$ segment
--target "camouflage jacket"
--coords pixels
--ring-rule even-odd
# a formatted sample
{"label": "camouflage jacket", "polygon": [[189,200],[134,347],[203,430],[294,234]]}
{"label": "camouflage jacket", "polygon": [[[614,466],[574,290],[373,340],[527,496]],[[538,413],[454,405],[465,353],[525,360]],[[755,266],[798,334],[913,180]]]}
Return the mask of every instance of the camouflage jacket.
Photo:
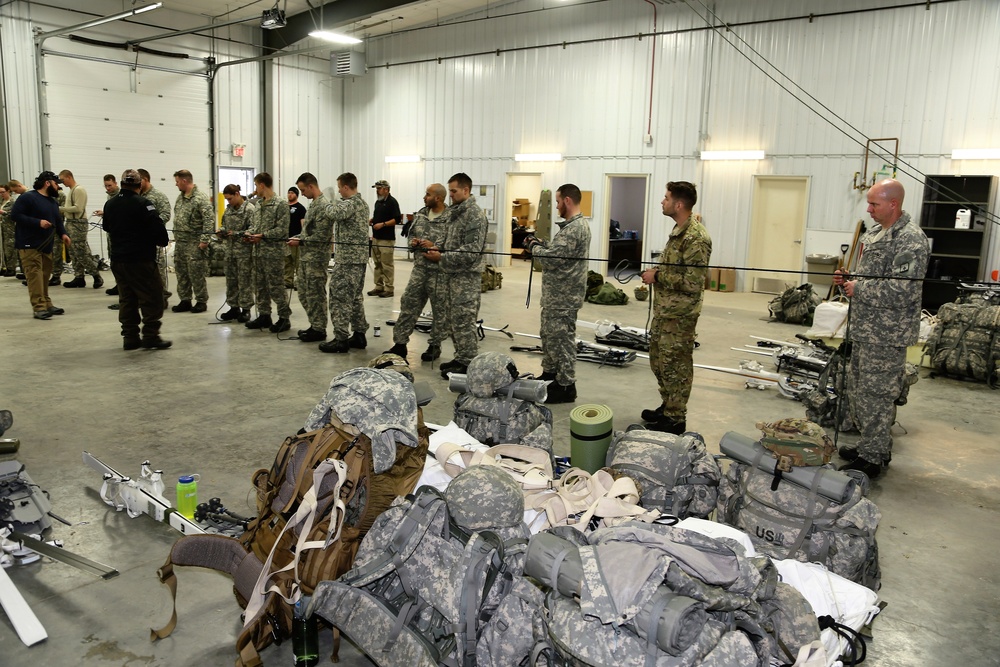
{"label": "camouflage jacket", "polygon": [[14,198],[10,197],[0,205],[0,219],[5,221],[10,219],[10,212],[12,208],[14,202]]}
{"label": "camouflage jacket", "polygon": [[582,305],[586,294],[588,263],[586,259],[590,247],[591,233],[588,225],[580,213],[567,220],[556,221],[560,228],[551,241],[534,246],[531,251],[533,257],[543,269],[541,308],[579,309]]}
{"label": "camouflage jacket", "polygon": [[233,234],[225,239],[227,247],[249,250],[251,246],[242,241],[243,234],[251,229],[256,209],[250,201],[245,200],[238,209],[228,205],[222,215],[221,228]]}
{"label": "camouflage jacket", "polygon": [[294,237],[302,242],[300,249],[300,262],[319,262],[325,266],[329,261],[331,249],[332,231],[334,223],[335,207],[322,192],[310,204],[302,224],[302,231]]}
{"label": "camouflage jacket", "polygon": [[[918,280],[881,279],[861,277],[856,280],[852,299],[848,338],[853,341],[900,347],[916,344],[918,338],[921,305],[922,283]],[[923,279],[928,266],[929,244],[924,232],[911,220],[908,213],[903,212],[901,216],[879,239],[875,240],[882,228],[878,224],[862,237],[862,252],[859,263],[854,272],[861,276],[880,276],[900,278]]]}
{"label": "camouflage jacket", "polygon": [[163,193],[152,186],[147,192],[141,195],[154,205],[159,216],[165,225],[171,218],[171,208],[168,197]]}
{"label": "camouflage jacket", "polygon": [[179,242],[194,243],[208,243],[215,228],[215,221],[214,212],[208,195],[204,193],[195,185],[188,196],[181,192],[174,203],[173,230],[175,240]]}
{"label": "camouflage jacket", "polygon": [[[440,215],[432,221],[428,216],[429,207],[421,208],[414,216],[413,222],[409,234],[411,239],[424,239],[430,241],[439,248],[443,246],[448,229],[449,215],[449,209],[446,205]],[[439,263],[428,261],[423,252],[418,251],[414,252],[414,261],[413,270],[418,271],[428,271],[435,272],[440,270]]]}
{"label": "camouflage jacket", "polygon": [[476,202],[475,197],[471,194],[466,200],[449,208],[449,217],[444,244],[438,246],[441,250],[440,267],[442,272],[450,274],[464,273],[479,276],[485,267],[485,258],[483,254],[487,232],[488,222],[486,216]]}
{"label": "camouflage jacket", "polygon": [[712,250],[712,240],[703,224],[692,215],[684,226],[675,225],[671,232],[661,257],[654,284],[654,317],[674,318],[697,315],[701,312],[704,287]]}
{"label": "camouflage jacket", "polygon": [[283,254],[286,243],[290,220],[290,209],[286,199],[274,194],[270,199],[258,201],[252,219],[250,232],[254,234],[262,234],[261,243],[257,246],[259,251]]}
{"label": "camouflage jacket", "polygon": [[335,261],[342,264],[363,264],[367,262],[369,255],[369,245],[368,224],[370,208],[360,194],[356,193],[350,197],[337,202],[333,207],[333,230]]}

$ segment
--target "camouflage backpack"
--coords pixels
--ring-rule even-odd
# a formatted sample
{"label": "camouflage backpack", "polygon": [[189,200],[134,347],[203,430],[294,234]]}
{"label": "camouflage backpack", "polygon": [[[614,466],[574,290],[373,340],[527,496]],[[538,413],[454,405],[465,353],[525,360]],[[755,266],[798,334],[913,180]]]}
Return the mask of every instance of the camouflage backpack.
{"label": "camouflage backpack", "polygon": [[[776,484],[776,475],[765,472],[757,466],[734,460],[721,480],[715,520],[735,527],[747,533],[758,552],[776,559],[794,559],[799,561],[820,563],[832,572],[877,591],[880,583],[877,541],[875,535],[881,515],[876,505],[865,497],[867,490],[866,478],[860,480],[846,479],[848,475],[833,470],[831,464],[813,469],[825,471],[825,475],[844,475],[846,491],[840,501],[833,501],[817,492],[822,475],[814,475],[811,487],[797,484],[786,475]],[[767,452],[761,449],[760,456],[766,456]]]}
{"label": "camouflage backpack", "polygon": [[938,372],[953,376],[964,377],[986,382],[992,386],[996,385],[1000,363],[1000,305],[988,305],[983,301],[964,304],[950,303],[942,305],[937,314],[937,321],[927,342],[925,352],[930,358],[933,368]]}
{"label": "camouflage backpack", "polygon": [[512,382],[520,377],[511,356],[498,352],[485,352],[476,356],[470,363],[467,371],[468,391],[456,399],[454,411],[454,422],[481,443],[491,446],[502,444],[522,444],[542,449],[552,455],[552,413],[547,407],[512,396]]}
{"label": "camouflage backpack", "polygon": [[615,477],[627,476],[636,481],[641,494],[640,505],[647,509],[655,509],[682,519],[690,516],[707,518],[715,508],[721,471],[713,456],[709,454],[701,436],[695,433],[687,433],[681,436],[651,430],[638,429],[617,433],[612,440],[605,463]]}
{"label": "camouflage backpack", "polygon": [[755,427],[762,431],[763,436],[760,442],[778,461],[778,469],[787,472],[794,466],[819,466],[830,462],[836,449],[832,440],[820,425],[803,418],[786,418],[772,422],[757,422]]}
{"label": "camouflage backpack", "polygon": [[487,264],[482,273],[481,280],[481,291],[484,292],[502,288],[503,274],[491,264]]}
{"label": "camouflage backpack", "polygon": [[545,623],[535,624],[538,643],[533,651],[555,665],[610,665],[629,667],[707,665],[719,667],[768,664],[773,658],[791,664],[798,648],[820,638],[819,624],[806,601],[790,587],[779,592],[777,571],[767,558],[745,558],[742,548],[682,528],[653,524],[626,524],[573,539],[545,532],[531,537],[524,573],[538,581],[545,591]]}
{"label": "camouflage backpack", "polygon": [[506,473],[489,466],[473,466],[456,477],[443,495],[431,487],[421,487],[414,496],[401,499],[379,518],[363,542],[352,569],[336,581],[325,581],[318,585],[306,614],[318,614],[349,637],[380,667],[476,667],[477,640],[510,588],[514,577],[521,574],[528,531],[523,522],[523,498],[521,490]]}
{"label": "camouflage backpack", "polygon": [[774,298],[768,305],[771,317],[780,321],[789,323],[811,325],[813,316],[816,306],[822,302],[822,298],[814,292],[813,286],[808,282],[800,286],[788,288],[780,295]]}
{"label": "camouflage backpack", "polygon": [[[302,596],[309,596],[320,581],[336,578],[349,569],[367,531],[397,496],[410,492],[421,475],[426,457],[428,432],[416,407],[412,385],[401,375],[392,371],[358,368],[335,377],[325,401],[332,399],[333,411],[325,416],[326,427],[287,438],[279,448],[271,468],[257,470],[251,477],[257,496],[257,516],[238,539],[216,535],[187,535],[176,542],[158,575],[169,587],[176,603],[176,565],[206,567],[226,572],[233,577],[235,598],[246,610],[244,626],[237,640],[238,665],[260,665],[259,650],[291,636],[294,603]],[[176,604],[171,619],[163,629],[152,632],[152,640],[170,636],[176,624]],[[409,432],[409,437],[389,430],[375,431],[370,416]],[[364,432],[347,419],[362,425]]]}

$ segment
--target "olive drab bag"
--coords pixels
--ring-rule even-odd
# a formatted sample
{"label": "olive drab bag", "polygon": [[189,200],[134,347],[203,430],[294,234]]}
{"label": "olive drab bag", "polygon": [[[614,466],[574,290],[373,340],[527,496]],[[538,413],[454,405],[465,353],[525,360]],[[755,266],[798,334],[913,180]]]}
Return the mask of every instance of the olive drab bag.
{"label": "olive drab bag", "polygon": [[[158,575],[176,598],[176,565],[210,567],[233,575],[234,592],[241,607],[247,609],[247,621],[236,642],[242,666],[261,665],[258,652],[275,641],[291,637],[293,605],[287,601],[297,591],[308,596],[320,581],[336,578],[349,569],[362,539],[375,520],[397,496],[409,492],[419,478],[426,455],[426,436],[416,448],[398,446],[397,459],[391,470],[377,476],[373,471],[370,439],[338,421],[325,428],[289,438],[281,445],[271,468],[258,470],[251,478],[257,494],[258,516],[238,540],[218,535],[187,535],[176,542]],[[153,640],[169,636],[176,624],[176,606],[166,627],[153,633]],[[340,474],[316,475],[330,460],[340,464]],[[316,508],[312,516],[307,516],[309,502]]]}
{"label": "olive drab bag", "polygon": [[493,466],[473,466],[457,476],[443,495],[431,487],[422,487],[412,496],[399,500],[382,515],[363,541],[353,568],[336,581],[323,581],[316,588],[306,614],[317,614],[349,637],[380,667],[476,667],[477,642],[523,568],[528,532],[523,522],[523,497],[520,487],[504,472]]}
{"label": "olive drab bag", "polygon": [[782,322],[811,325],[816,306],[822,302],[822,298],[816,294],[811,283],[806,283],[800,286],[788,288],[780,295],[776,297],[769,303],[768,307],[771,317]]}
{"label": "olive drab bag", "polygon": [[487,264],[481,275],[481,292],[491,291],[502,288],[503,275],[494,265]]}
{"label": "olive drab bag", "polygon": [[707,518],[715,508],[721,471],[714,457],[709,453],[701,436],[695,433],[687,433],[681,436],[651,430],[638,429],[616,433],[609,447],[605,463],[615,477],[628,476],[636,482],[641,494],[640,505],[647,509],[653,509],[682,519],[689,517]]}

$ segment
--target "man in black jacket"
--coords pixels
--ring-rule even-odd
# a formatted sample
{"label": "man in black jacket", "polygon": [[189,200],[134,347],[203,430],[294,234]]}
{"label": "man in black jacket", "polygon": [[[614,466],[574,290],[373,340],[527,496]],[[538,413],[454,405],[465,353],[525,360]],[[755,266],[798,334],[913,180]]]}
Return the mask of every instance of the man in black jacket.
{"label": "man in black jacket", "polygon": [[15,247],[19,252],[22,269],[25,275],[35,319],[48,320],[54,315],[61,315],[66,311],[53,305],[48,293],[48,288],[53,268],[53,250],[54,240],[57,234],[68,248],[71,244],[70,239],[65,230],[56,199],[61,181],[53,171],[43,171],[34,182],[33,190],[18,197],[11,208],[11,217],[15,223]]}
{"label": "man in black jacket", "polygon": [[119,292],[119,318],[124,350],[169,348],[172,343],[160,337],[161,320],[164,312],[163,285],[157,263],[157,247],[164,247],[169,243],[166,229],[154,205],[139,194],[142,182],[138,171],[129,169],[122,174],[119,193],[104,204],[103,228],[111,236],[111,257],[112,271],[116,279]]}

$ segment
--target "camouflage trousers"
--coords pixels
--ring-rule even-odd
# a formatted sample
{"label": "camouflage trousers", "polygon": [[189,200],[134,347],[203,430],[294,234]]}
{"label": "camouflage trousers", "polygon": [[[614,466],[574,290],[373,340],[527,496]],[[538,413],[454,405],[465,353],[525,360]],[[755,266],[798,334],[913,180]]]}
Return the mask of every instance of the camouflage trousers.
{"label": "camouflage trousers", "polygon": [[298,265],[297,284],[298,297],[309,321],[310,328],[326,332],[329,307],[327,292],[327,266],[328,262],[325,257],[318,260],[308,260],[300,258]]}
{"label": "camouflage trousers", "polygon": [[157,247],[157,252],[156,263],[163,288],[164,299],[168,298],[171,294],[169,290],[167,251],[166,247]]}
{"label": "camouflage trousers", "polygon": [[686,419],[686,409],[693,382],[693,353],[698,315],[678,318],[662,318],[654,317],[650,329],[650,366],[658,384],[664,415],[678,421]]}
{"label": "camouflage trousers", "polygon": [[330,317],[334,332],[334,339],[338,341],[347,341],[351,332],[364,334],[368,329],[368,323],[365,316],[363,295],[364,281],[367,264],[353,264],[335,263],[329,281],[329,299]]}
{"label": "camouflage trousers", "polygon": [[895,400],[900,396],[906,361],[906,348],[885,346],[853,342],[847,376],[847,391],[850,398],[851,418],[856,429],[861,433],[857,447],[860,457],[876,464],[888,460],[892,447],[892,437],[890,431],[896,416]]}
{"label": "camouflage trousers", "polygon": [[65,227],[71,241],[71,253],[73,261],[74,275],[80,277],[86,275],[98,276],[98,268],[91,251],[88,240],[89,224],[85,219],[66,220]]}
{"label": "camouflage trousers", "polygon": [[414,267],[400,300],[400,313],[393,330],[393,343],[406,345],[411,337],[419,317],[429,300],[433,313],[432,330],[430,336],[430,344],[440,345],[449,333],[448,315],[446,305],[446,291],[439,286],[445,282],[444,275],[439,272]]}
{"label": "camouflage trousers", "polygon": [[254,304],[254,291],[252,253],[250,247],[236,247],[234,242],[227,250],[225,257],[226,294],[226,303],[232,308],[250,309]]}
{"label": "camouflage trousers", "polygon": [[61,280],[61,276],[64,269],[64,244],[62,238],[55,233],[53,241],[52,256],[52,267],[51,276]]}
{"label": "camouflage trousers", "polygon": [[291,310],[289,303],[289,296],[284,287],[284,255],[283,250],[280,246],[274,247],[260,245],[254,249],[253,265],[255,292],[255,303],[258,314],[270,314],[272,310],[271,301],[276,304],[279,318],[290,318]]}
{"label": "camouflage trousers", "polygon": [[471,274],[446,274],[444,284],[450,333],[455,349],[455,360],[467,365],[478,353],[477,321],[481,298],[481,273]]}
{"label": "camouflage trousers", "polygon": [[565,386],[575,383],[576,349],[576,321],[578,309],[541,308],[540,333],[542,352],[542,372],[554,373],[558,384]]}
{"label": "camouflage trousers", "polygon": [[284,283],[286,288],[292,288],[295,284],[300,258],[300,248],[297,246],[286,246],[285,250],[284,267]]}
{"label": "camouflage trousers", "polygon": [[3,237],[2,250],[2,262],[4,267],[9,271],[14,271],[19,264],[18,254],[15,248],[14,244],[15,224],[9,216],[4,216],[0,231]]}
{"label": "camouflage trousers", "polygon": [[208,249],[202,250],[197,242],[176,242],[174,253],[174,262],[176,277],[178,298],[191,301],[193,296],[197,303],[207,303],[209,297],[208,292],[206,278],[208,274]]}

